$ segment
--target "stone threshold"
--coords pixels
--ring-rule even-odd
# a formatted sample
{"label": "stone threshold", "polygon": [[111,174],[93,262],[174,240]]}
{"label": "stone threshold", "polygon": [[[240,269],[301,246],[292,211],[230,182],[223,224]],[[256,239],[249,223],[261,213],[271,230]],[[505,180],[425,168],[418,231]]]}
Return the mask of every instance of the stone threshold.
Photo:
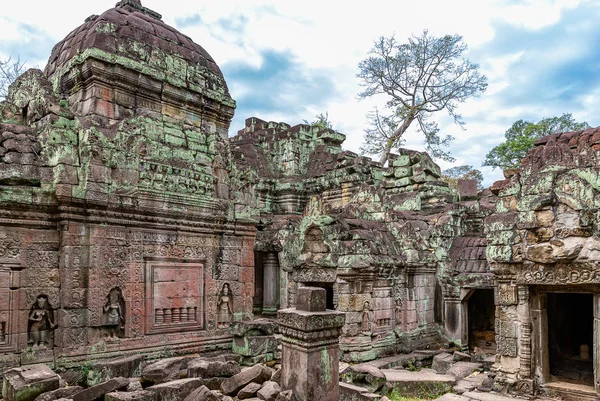
{"label": "stone threshold", "polygon": [[593,386],[557,381],[544,384],[544,388],[549,396],[557,396],[564,400],[591,401],[600,401],[600,396],[596,392]]}

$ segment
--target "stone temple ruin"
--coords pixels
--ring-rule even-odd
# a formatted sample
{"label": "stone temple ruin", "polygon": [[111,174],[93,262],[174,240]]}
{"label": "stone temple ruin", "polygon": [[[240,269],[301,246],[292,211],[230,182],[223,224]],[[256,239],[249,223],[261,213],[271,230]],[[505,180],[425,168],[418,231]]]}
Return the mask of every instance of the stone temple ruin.
{"label": "stone temple ruin", "polygon": [[[386,166],[342,149],[344,134],[315,126],[268,122],[252,116],[235,136],[228,136],[235,105],[219,67],[204,49],[162,21],[160,15],[135,0],[124,0],[101,15],[93,15],[54,47],[45,70],[30,69],[13,83],[0,111],[0,370],[43,363],[55,369],[74,369],[90,362],[140,354],[151,359],[185,354],[230,352],[237,347],[250,365],[276,358],[275,331],[284,333],[284,354],[302,343],[307,350],[315,344],[339,344],[329,355],[353,365],[420,350],[461,349],[496,355],[492,367],[495,391],[524,396],[544,394],[595,398],[600,390],[600,235],[598,231],[600,129],[558,134],[540,139],[519,170],[506,172],[506,179],[479,193],[471,181],[462,181],[456,194],[440,178],[440,169],[426,153],[402,149]],[[327,329],[303,332],[288,311],[297,307],[305,286],[324,291],[325,307],[337,316]],[[276,318],[279,310],[282,327],[255,318]],[[250,344],[259,344],[260,352],[243,354]]]}

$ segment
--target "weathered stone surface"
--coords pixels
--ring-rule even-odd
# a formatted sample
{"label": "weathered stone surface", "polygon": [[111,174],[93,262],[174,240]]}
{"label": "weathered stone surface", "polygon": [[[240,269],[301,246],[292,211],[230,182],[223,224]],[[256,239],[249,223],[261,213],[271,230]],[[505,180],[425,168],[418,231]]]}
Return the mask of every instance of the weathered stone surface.
{"label": "weathered stone surface", "polygon": [[281,390],[280,385],[272,381],[268,381],[263,384],[261,388],[257,393],[258,398],[264,401],[275,401]]}
{"label": "weathered stone surface", "polygon": [[381,371],[381,370],[371,365],[365,363],[351,366],[345,373],[340,376],[340,379],[348,383],[351,383],[365,388],[372,392],[376,392],[382,388],[386,381],[386,377]]}
{"label": "weathered stone surface", "polygon": [[325,289],[317,287],[301,287],[297,289],[296,309],[311,312],[322,312],[326,310],[326,293]]}
{"label": "weathered stone surface", "polygon": [[179,401],[183,400],[195,390],[204,385],[201,378],[189,378],[187,379],[181,379],[159,384],[147,388],[146,390],[156,393],[161,401]]}
{"label": "weathered stone surface", "polygon": [[91,362],[87,377],[87,385],[93,385],[98,384],[111,378],[122,377],[128,378],[133,377],[137,377],[141,376],[143,364],[145,359],[143,355],[135,355],[106,361]]}
{"label": "weathered stone surface", "polygon": [[69,398],[76,393],[80,392],[83,388],[79,386],[68,387],[62,388],[44,393],[35,398],[35,401],[53,401],[57,400],[61,398]]}
{"label": "weathered stone surface", "polygon": [[277,350],[278,342],[273,335],[267,336],[254,336],[234,337],[233,341],[232,350],[233,352],[243,356],[253,357],[273,353]]}
{"label": "weathered stone surface", "polygon": [[237,374],[232,377],[227,379],[222,382],[221,388],[224,394],[231,395],[236,393],[251,382],[261,384],[271,379],[272,373],[270,369],[263,365],[257,365],[246,369]]}
{"label": "weathered stone surface", "polygon": [[257,383],[250,383],[247,385],[239,391],[237,395],[238,399],[245,399],[254,397],[258,391],[259,390],[261,389],[262,385]]}
{"label": "weathered stone surface", "polygon": [[238,373],[240,373],[241,369],[238,363],[234,361],[227,361],[227,362],[212,360],[207,360],[199,358],[188,361],[187,370],[187,377],[198,377],[202,378],[223,377],[230,377]]}
{"label": "weathered stone surface", "polygon": [[455,386],[453,388],[453,392],[458,394],[462,394],[469,391],[472,391],[479,388],[488,377],[488,375],[484,373],[480,374],[474,374],[467,377],[463,379],[459,379]]}
{"label": "weathered stone surface", "polygon": [[434,393],[438,392],[442,393],[451,391],[452,387],[456,381],[455,377],[448,375],[441,375],[430,369],[422,369],[418,372],[384,369],[383,372],[390,386],[397,390],[402,394],[406,396],[417,396],[425,392],[430,393]]}
{"label": "weathered stone surface", "polygon": [[478,363],[461,361],[454,364],[452,366],[446,373],[453,376],[458,380],[462,379],[470,375],[474,372],[482,369],[482,364]]}
{"label": "weathered stone surface", "polygon": [[215,393],[210,390],[205,386],[201,386],[189,394],[183,401],[220,401],[220,399]]}
{"label": "weathered stone surface", "polygon": [[32,365],[19,368],[10,369],[4,372],[3,377],[2,396],[7,401],[32,401],[39,395],[49,391],[55,390],[59,388],[59,376],[52,371],[48,366],[41,364],[37,365]]}
{"label": "weathered stone surface", "polygon": [[84,389],[70,397],[75,401],[91,401],[100,399],[100,400],[104,398],[105,394],[113,392],[117,390],[122,390],[126,389],[129,384],[129,380],[126,378],[114,378],[100,384],[95,385],[88,388]]}
{"label": "weathered stone surface", "polygon": [[180,371],[186,367],[189,359],[189,357],[175,357],[171,358],[166,358],[151,364],[143,368],[141,376],[141,380],[143,384],[159,384],[178,379],[180,375]]}
{"label": "weathered stone surface", "polygon": [[274,334],[275,326],[273,322],[265,319],[257,319],[249,321],[237,321],[233,323],[230,329],[231,334],[238,337],[251,336],[271,335]]}
{"label": "weathered stone surface", "polygon": [[112,392],[105,395],[104,401],[159,401],[158,394],[154,392],[145,390],[134,390],[136,391],[124,392]]}
{"label": "weathered stone surface", "polygon": [[277,396],[276,401],[294,401],[294,397],[293,392],[292,390],[287,390],[283,391]]}
{"label": "weathered stone surface", "polygon": [[442,374],[446,374],[454,362],[453,355],[448,353],[440,353],[442,354],[434,355],[431,368],[438,373]]}
{"label": "weathered stone surface", "polygon": [[457,361],[455,362],[461,361],[465,361],[469,362],[471,361],[471,357],[469,354],[457,351],[453,353],[453,361]]}

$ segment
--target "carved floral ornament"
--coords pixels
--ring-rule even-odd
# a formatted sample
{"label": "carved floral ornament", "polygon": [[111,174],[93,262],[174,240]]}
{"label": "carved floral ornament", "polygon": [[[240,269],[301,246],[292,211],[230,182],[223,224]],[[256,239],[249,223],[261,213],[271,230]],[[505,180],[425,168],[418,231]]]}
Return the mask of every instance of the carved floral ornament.
{"label": "carved floral ornament", "polygon": [[577,284],[600,283],[600,266],[587,264],[582,267],[576,265],[562,266],[564,265],[556,266],[535,265],[518,272],[517,277],[517,282],[525,284]]}

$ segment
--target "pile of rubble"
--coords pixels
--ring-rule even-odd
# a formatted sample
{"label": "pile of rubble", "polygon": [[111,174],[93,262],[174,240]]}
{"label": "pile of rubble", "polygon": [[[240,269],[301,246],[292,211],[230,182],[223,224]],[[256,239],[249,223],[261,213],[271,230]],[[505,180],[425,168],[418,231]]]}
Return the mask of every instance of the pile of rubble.
{"label": "pile of rubble", "polygon": [[376,399],[381,400],[381,394],[390,394],[395,393],[403,396],[430,399],[435,398],[447,393],[462,394],[470,392],[489,392],[493,390],[493,374],[490,370],[495,361],[495,355],[470,354],[451,350],[419,350],[408,354],[393,356],[355,365],[340,363],[340,399]]}
{"label": "pile of rubble", "polygon": [[164,359],[146,365],[144,357],[138,355],[109,361],[101,361],[86,365],[76,374],[65,374],[64,377],[73,377],[73,383],[77,382],[83,385],[72,385],[45,365],[41,364],[11,369],[4,372],[2,395],[5,401],[92,401],[96,400],[113,401],[229,401],[238,400],[259,401],[291,401],[293,397],[292,390],[282,391],[279,385],[280,370],[261,364],[250,367],[241,367],[232,354],[214,357],[175,357]]}

